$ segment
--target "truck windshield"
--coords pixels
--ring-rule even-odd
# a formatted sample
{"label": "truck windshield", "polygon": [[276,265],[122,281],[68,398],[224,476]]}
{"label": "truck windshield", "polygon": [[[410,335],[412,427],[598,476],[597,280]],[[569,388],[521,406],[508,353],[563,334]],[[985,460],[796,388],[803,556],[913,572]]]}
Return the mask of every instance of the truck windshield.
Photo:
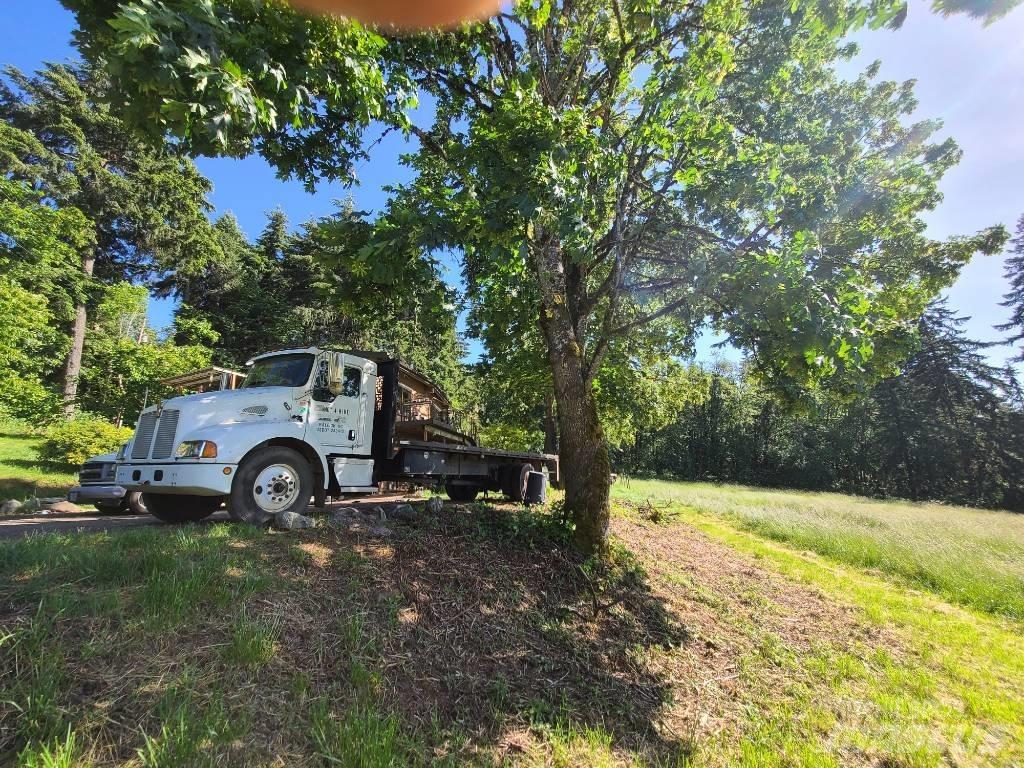
{"label": "truck windshield", "polygon": [[256,361],[250,369],[241,388],[265,387],[274,386],[295,387],[304,385],[308,381],[314,359],[313,354],[290,354],[264,358]]}

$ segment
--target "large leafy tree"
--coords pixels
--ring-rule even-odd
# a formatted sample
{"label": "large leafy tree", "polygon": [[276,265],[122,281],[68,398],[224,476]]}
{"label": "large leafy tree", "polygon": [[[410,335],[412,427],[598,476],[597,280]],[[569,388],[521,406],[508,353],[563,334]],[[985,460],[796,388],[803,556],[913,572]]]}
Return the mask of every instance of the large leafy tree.
{"label": "large leafy tree", "polygon": [[882,342],[911,323],[973,253],[1000,246],[1000,230],[938,244],[925,238],[919,213],[938,203],[937,180],[960,156],[952,142],[929,144],[933,123],[905,124],[915,104],[909,87],[876,81],[872,70],[854,82],[840,80],[830,66],[847,53],[840,38],[865,18],[881,24],[899,8],[839,3],[771,3],[754,6],[725,1],[703,3],[520,4],[517,13],[499,17],[468,42],[468,53],[423,75],[442,105],[413,162],[419,175],[391,204],[397,228],[428,246],[438,239],[464,248],[469,280],[509,270],[523,287],[515,312],[537,319],[558,404],[567,507],[575,520],[578,545],[589,550],[602,547],[608,522],[608,454],[595,386],[609,365],[642,356],[636,346],[666,354],[685,348],[708,322],[751,351],[760,375],[781,387],[854,386],[893,369],[895,352]]}
{"label": "large leafy tree", "polygon": [[[79,265],[81,250],[92,246],[92,231],[86,218],[75,208],[54,208],[43,201],[40,193],[24,183],[0,177],[0,409],[19,417],[39,421],[53,415],[58,401],[53,392],[51,373],[59,367],[68,350],[66,328],[74,316],[75,307],[85,296]],[[35,140],[0,123],[0,162],[15,162]]]}
{"label": "large leafy tree", "polygon": [[[898,349],[883,342],[905,330],[973,252],[1000,247],[1001,229],[939,243],[925,238],[920,213],[938,203],[937,181],[960,156],[953,142],[930,143],[935,124],[906,122],[915,105],[910,86],[877,81],[875,67],[851,83],[836,77],[831,66],[852,52],[843,37],[864,24],[897,23],[904,8],[897,2],[847,0],[656,2],[516,2],[512,11],[454,34],[387,41],[337,20],[302,20],[276,4],[178,2],[172,5],[148,0],[116,4],[69,0],[83,25],[82,43],[90,56],[104,54],[126,82],[140,82],[153,119],[202,152],[217,148],[195,136],[197,113],[208,131],[230,124],[218,141],[229,153],[255,147],[285,172],[312,179],[327,167],[346,168],[370,119],[364,109],[346,119],[334,98],[339,30],[366,35],[379,64],[362,73],[373,118],[415,134],[421,149],[409,159],[417,178],[397,191],[369,242],[351,258],[380,270],[443,246],[462,249],[471,290],[498,275],[497,291],[519,286],[505,313],[485,317],[500,336],[512,316],[535,320],[557,403],[567,504],[581,549],[600,550],[607,539],[609,463],[596,390],[604,370],[687,349],[701,327],[710,323],[752,353],[760,377],[783,389],[824,384],[852,388],[894,369]],[[280,135],[281,112],[265,113],[260,105],[283,89],[279,75],[290,89],[304,88],[301,108],[290,109],[296,135]],[[412,125],[402,111],[409,82],[435,95],[438,105],[431,125]],[[334,129],[335,151],[326,159],[317,128]],[[231,118],[211,123],[208,102]],[[199,94],[181,109],[178,92]]]}
{"label": "large leafy tree", "polygon": [[464,381],[460,361],[463,351],[455,330],[452,293],[440,278],[435,264],[415,258],[402,265],[392,265],[393,272],[386,281],[373,276],[374,264],[359,260],[358,255],[373,235],[374,227],[346,203],[333,214],[304,224],[298,233],[291,233],[284,212],[273,210],[256,242],[251,244],[229,213],[214,224],[214,235],[224,257],[206,264],[202,270],[181,270],[170,273],[159,284],[160,292],[178,297],[182,302],[175,317],[176,341],[181,344],[209,343],[217,363],[240,367],[255,354],[280,347],[328,344],[383,351],[400,356],[453,391]]}
{"label": "large leafy tree", "polygon": [[176,344],[171,340],[157,338],[155,331],[147,327],[147,288],[126,283],[117,283],[105,288],[97,302],[90,321],[90,330],[84,352],[79,403],[83,410],[106,418],[118,425],[133,422],[145,403],[173,395],[175,391],[159,384],[160,380],[210,365],[211,350],[203,344]]}
{"label": "large leafy tree", "polygon": [[[6,81],[0,81],[0,117],[9,133],[35,138],[4,154],[2,171],[14,180],[23,181],[39,193],[41,201],[58,209],[76,209],[88,222],[92,237],[80,250],[79,274],[87,289],[94,279],[105,282],[138,279],[182,263],[215,258],[216,249],[205,214],[209,184],[188,160],[170,156],[142,141],[103,105],[103,78],[94,70],[51,64],[33,77],[8,68]],[[75,301],[70,344],[64,368],[63,398],[69,415],[75,407],[87,326],[87,295],[80,292]]]}

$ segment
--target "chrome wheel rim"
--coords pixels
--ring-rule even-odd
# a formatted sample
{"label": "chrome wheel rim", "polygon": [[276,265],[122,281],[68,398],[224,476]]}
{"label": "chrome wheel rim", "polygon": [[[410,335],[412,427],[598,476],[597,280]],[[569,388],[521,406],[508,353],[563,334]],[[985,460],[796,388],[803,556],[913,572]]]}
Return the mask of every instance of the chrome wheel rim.
{"label": "chrome wheel rim", "polygon": [[261,471],[254,482],[253,489],[253,497],[258,507],[265,512],[275,513],[288,508],[297,500],[300,492],[299,476],[294,467],[286,464],[272,464]]}

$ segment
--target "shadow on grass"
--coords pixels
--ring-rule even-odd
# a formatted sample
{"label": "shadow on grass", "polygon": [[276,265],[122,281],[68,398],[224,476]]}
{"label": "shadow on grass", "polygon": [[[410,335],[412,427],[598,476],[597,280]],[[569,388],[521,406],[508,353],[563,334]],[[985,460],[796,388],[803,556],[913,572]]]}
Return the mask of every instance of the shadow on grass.
{"label": "shadow on grass", "polygon": [[651,657],[687,643],[689,635],[651,591],[644,575],[623,552],[608,570],[580,561],[561,547],[565,535],[549,516],[478,507],[457,508],[381,533],[369,525],[272,535],[234,524],[125,530],[114,534],[41,536],[0,545],[0,627],[8,640],[0,649],[0,700],[15,703],[0,710],[0,760],[65,739],[69,725],[99,764],[129,760],[246,765],[282,759],[314,765],[366,749],[359,764],[405,764],[502,760],[520,736],[531,742],[520,749],[545,749],[543,742],[587,733],[599,746],[669,765],[685,757],[691,745],[659,734],[659,718],[672,696],[672,682]]}
{"label": "shadow on grass", "polygon": [[[667,765],[683,761],[693,745],[660,735],[659,719],[673,695],[673,684],[649,657],[689,643],[689,634],[650,589],[645,575],[626,552],[615,552],[611,568],[597,568],[569,553],[556,523],[547,516],[478,506],[464,513],[451,511],[398,533],[393,540],[366,545],[361,552],[369,579],[347,599],[344,611],[359,622],[360,647],[333,661],[341,673],[351,657],[372,668],[384,669],[381,689],[390,707],[421,732],[441,724],[458,728],[470,753],[482,750],[499,757],[527,733],[589,734],[609,745]],[[309,654],[302,637],[284,636],[290,653],[300,658]],[[351,553],[338,549],[333,557],[345,560]]]}
{"label": "shadow on grass", "polygon": [[35,471],[66,474],[72,474],[78,470],[76,466],[40,459],[28,459],[8,458],[3,460],[3,464],[13,467]]}

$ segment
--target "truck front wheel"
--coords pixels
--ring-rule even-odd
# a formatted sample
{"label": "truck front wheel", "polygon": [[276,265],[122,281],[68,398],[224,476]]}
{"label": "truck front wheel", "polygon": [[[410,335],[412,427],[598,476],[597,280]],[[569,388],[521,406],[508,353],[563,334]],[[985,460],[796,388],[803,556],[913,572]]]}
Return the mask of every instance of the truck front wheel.
{"label": "truck front wheel", "polygon": [[232,483],[232,488],[228,503],[229,515],[236,521],[265,526],[278,512],[287,511],[302,513],[306,508],[314,491],[313,472],[307,460],[297,451],[281,446],[272,446],[254,451],[243,459]]}
{"label": "truck front wheel", "polygon": [[203,519],[214,513],[223,502],[223,498],[219,496],[209,496],[142,493],[142,500],[147,510],[161,521],[169,523],[178,523],[195,522]]}
{"label": "truck front wheel", "polygon": [[457,502],[472,502],[476,497],[479,491],[479,486],[474,484],[449,482],[445,484],[445,489],[446,493],[451,500]]}

